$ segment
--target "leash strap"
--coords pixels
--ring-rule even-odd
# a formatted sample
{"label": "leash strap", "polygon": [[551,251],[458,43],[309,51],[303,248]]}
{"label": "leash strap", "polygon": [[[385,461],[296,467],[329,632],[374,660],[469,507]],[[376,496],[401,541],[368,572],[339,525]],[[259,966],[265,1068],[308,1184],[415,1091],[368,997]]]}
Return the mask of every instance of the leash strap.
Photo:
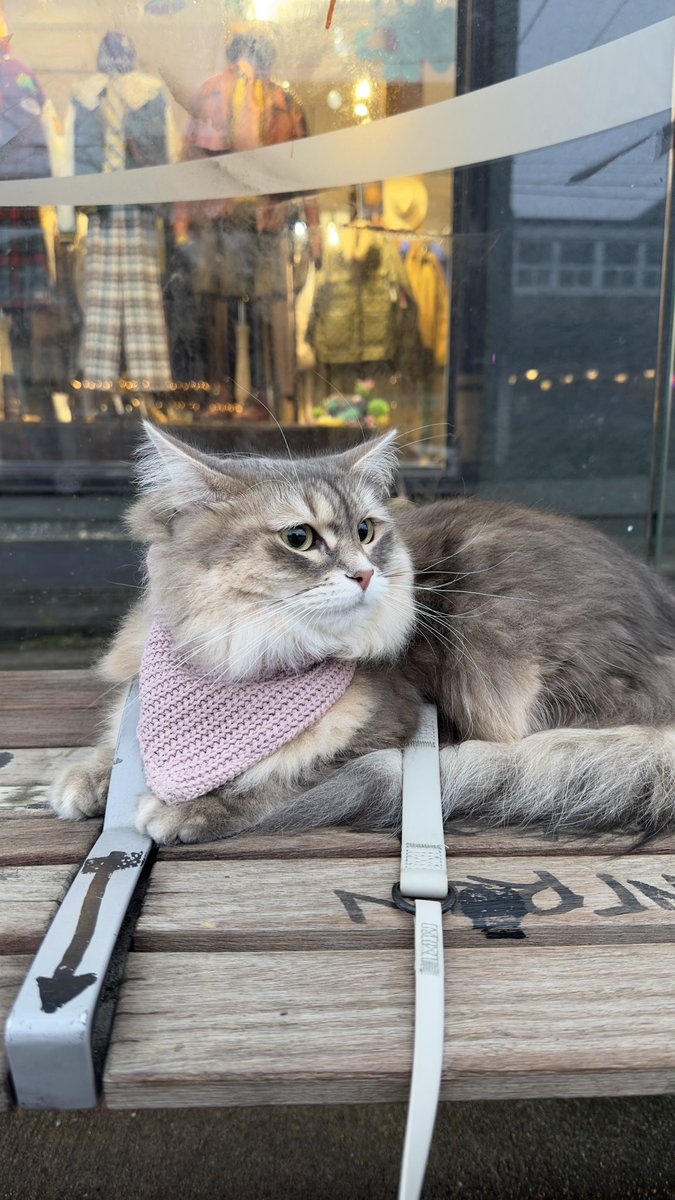
{"label": "leash strap", "polygon": [[444,1038],[444,966],[442,914],[454,905],[454,894],[448,887],[440,785],[438,731],[436,706],[424,705],[421,722],[415,738],[403,751],[402,850],[400,884],[394,885],[393,898],[399,907],[415,915],[415,1014],[413,1067],[399,1188],[399,1200],[416,1200],[420,1197],[435,1123],[441,1080]]}
{"label": "leash strap", "polygon": [[138,684],[132,684],[122,718],[102,832],[73,881],[44,938],[8,1018],[5,1033],[6,1050],[18,1103],[24,1107],[38,1109],[81,1109],[94,1107],[97,1102],[97,1083],[92,1041],[95,1012],[117,937],[152,844],[150,837],[140,835],[133,826],[137,795],[147,790],[136,732],[138,720]]}

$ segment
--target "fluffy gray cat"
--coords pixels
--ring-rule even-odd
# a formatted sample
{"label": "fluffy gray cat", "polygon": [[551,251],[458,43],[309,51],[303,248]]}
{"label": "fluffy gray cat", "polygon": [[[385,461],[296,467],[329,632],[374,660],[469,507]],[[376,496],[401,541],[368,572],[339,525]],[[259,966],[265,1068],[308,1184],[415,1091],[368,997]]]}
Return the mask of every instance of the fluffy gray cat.
{"label": "fluffy gray cat", "polygon": [[[388,499],[397,463],[392,434],[336,456],[286,459],[205,455],[148,425],[141,471],[143,494],[128,516],[133,534],[151,548],[152,571],[141,599],[125,620],[100,667],[103,677],[120,686],[137,674],[151,622],[161,611],[177,647],[196,669],[231,682],[253,680],[331,658],[356,662],[352,684],[314,725],[215,792],[171,807],[149,793],[140,800],[137,826],[161,843],[207,840],[249,830],[295,830],[342,822],[371,829],[398,825],[401,799],[401,749],[416,728],[422,697],[437,702],[442,728],[441,764],[444,816],[470,815],[496,822],[546,822],[658,829],[675,816],[675,597],[660,577],[587,525],[552,514],[472,499],[453,499],[420,506]],[[51,804],[62,817],[93,816],[104,808],[116,728],[126,689],[120,687],[104,741],[91,760],[67,769],[52,789]]]}

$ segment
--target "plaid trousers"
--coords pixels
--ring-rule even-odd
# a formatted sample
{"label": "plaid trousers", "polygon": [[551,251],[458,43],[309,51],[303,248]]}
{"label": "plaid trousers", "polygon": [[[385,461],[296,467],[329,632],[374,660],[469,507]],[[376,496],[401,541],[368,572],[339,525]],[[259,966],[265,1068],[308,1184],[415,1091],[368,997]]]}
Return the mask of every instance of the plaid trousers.
{"label": "plaid trousers", "polygon": [[85,378],[101,381],[107,388],[115,385],[119,375],[121,349],[123,344],[127,373],[137,381],[139,391],[167,390],[171,377],[166,324],[161,286],[157,232],[153,213],[134,206],[113,206],[90,215],[87,240],[84,330],[81,351],[81,367]]}

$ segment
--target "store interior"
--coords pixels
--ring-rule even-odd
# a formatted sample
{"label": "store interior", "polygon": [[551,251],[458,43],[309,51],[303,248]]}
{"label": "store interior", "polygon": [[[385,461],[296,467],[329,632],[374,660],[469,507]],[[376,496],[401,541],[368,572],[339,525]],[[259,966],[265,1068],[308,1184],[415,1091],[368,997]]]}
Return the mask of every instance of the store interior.
{"label": "store interior", "polygon": [[[74,458],[123,457],[128,442],[117,434],[143,416],[168,427],[196,424],[221,447],[226,430],[283,427],[356,432],[396,427],[409,433],[403,453],[422,466],[446,463],[451,265],[452,182],[450,172],[370,182],[314,195],[221,199],[125,206],[0,209],[0,457],[7,461],[45,457],[45,440],[56,427],[52,454]],[[76,0],[6,0],[0,19],[0,80],[5,98],[0,143],[0,179],[70,176],[165,165],[265,146],[363,124],[451,97],[455,87],[454,6],[435,3],[412,7],[403,0],[337,0],[328,22],[325,0],[298,5],[287,0],[200,0],[198,7],[175,0],[88,5]]]}

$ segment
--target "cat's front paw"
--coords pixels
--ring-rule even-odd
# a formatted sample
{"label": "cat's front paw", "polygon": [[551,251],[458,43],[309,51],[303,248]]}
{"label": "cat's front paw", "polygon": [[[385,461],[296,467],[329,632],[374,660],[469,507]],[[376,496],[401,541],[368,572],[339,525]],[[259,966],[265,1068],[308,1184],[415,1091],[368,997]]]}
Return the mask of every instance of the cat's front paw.
{"label": "cat's front paw", "polygon": [[90,760],[68,766],[58,777],[50,789],[48,800],[55,813],[62,819],[76,820],[97,816],[104,812],[114,752],[112,748],[100,747]]}
{"label": "cat's front paw", "polygon": [[237,832],[235,819],[222,801],[214,797],[203,797],[196,800],[169,806],[150,792],[139,798],[135,823],[137,831],[151,837],[157,844],[164,845],[212,841]]}

